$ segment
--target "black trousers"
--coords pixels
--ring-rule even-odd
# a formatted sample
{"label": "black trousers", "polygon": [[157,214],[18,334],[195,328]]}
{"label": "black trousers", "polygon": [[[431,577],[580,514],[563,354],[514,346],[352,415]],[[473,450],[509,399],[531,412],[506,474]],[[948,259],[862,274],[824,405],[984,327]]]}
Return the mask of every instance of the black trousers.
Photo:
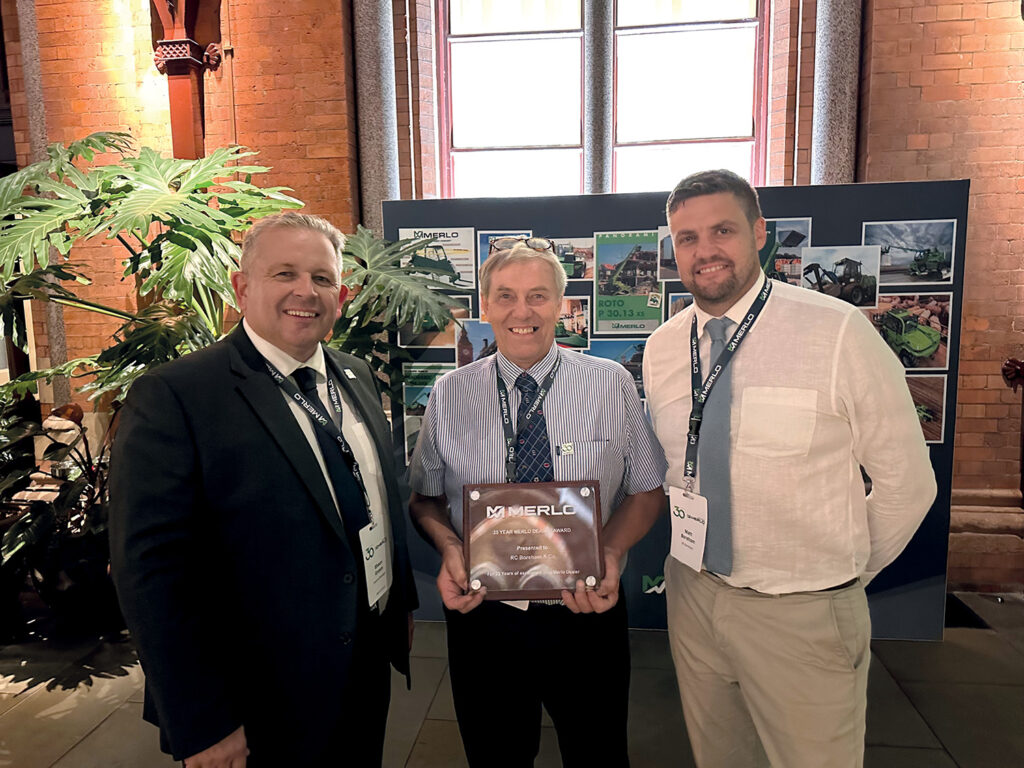
{"label": "black trousers", "polygon": [[456,713],[469,764],[473,768],[531,768],[539,749],[542,703],[554,722],[564,768],[628,766],[627,730],[630,665],[627,619],[622,591],[616,607],[603,614],[574,614],[562,605],[533,604],[525,611],[490,600],[467,614],[446,611],[449,665]]}

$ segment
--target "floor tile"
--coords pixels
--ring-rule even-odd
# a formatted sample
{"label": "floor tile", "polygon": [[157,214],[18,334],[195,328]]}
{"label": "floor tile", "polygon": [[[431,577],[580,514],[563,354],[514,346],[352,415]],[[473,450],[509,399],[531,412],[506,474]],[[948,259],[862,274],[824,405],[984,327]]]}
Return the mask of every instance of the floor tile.
{"label": "floor tile", "polygon": [[170,768],[179,764],[168,755],[160,751],[158,728],[142,720],[142,705],[137,703],[126,703],[116,710],[97,727],[54,764],[52,768]]}
{"label": "floor tile", "polygon": [[[449,671],[446,669],[437,691],[435,698],[430,707],[427,718],[434,719],[450,720],[455,721],[457,717],[455,712]],[[542,727],[553,727],[553,724],[546,710],[542,708]]]}
{"label": "floor tile", "polygon": [[74,690],[59,688],[52,690],[41,689],[30,697],[10,708],[0,718],[0,754],[11,761],[5,765],[20,768],[48,768],[89,734],[136,691],[142,682],[142,670],[135,664],[125,676],[94,679],[91,685],[82,684]]}
{"label": "floor tile", "polygon": [[956,764],[942,749],[931,749],[881,746],[867,746],[865,753],[864,768],[957,768]]}
{"label": "floor tile", "polygon": [[950,684],[942,683],[907,683],[903,686],[911,701],[927,722],[945,748],[960,768],[992,768],[1024,765],[1024,687],[1011,685]]}
{"label": "floor tile", "polygon": [[424,621],[415,621],[414,641],[411,655],[416,657],[447,658],[446,626],[444,622]]}
{"label": "floor tile", "polygon": [[1008,641],[993,630],[971,629],[947,629],[943,642],[877,641],[872,642],[872,650],[898,682],[963,682],[1024,685],[1024,658]]}
{"label": "floor tile", "polygon": [[427,719],[423,724],[405,768],[468,768],[457,725],[455,721]]}
{"label": "floor tile", "polygon": [[941,744],[880,660],[873,657],[869,669],[866,744],[898,747],[941,748]]}
{"label": "floor tile", "polygon": [[661,630],[642,630],[634,629],[629,632],[632,665],[633,669],[642,668],[650,668],[674,671],[667,631]]}
{"label": "floor tile", "polygon": [[676,768],[690,768],[695,765],[686,731],[675,675],[667,674],[665,670],[638,668],[634,666],[631,679],[629,725],[629,749],[631,764],[638,767],[647,766],[672,766]]}
{"label": "floor tile", "polygon": [[442,677],[445,673],[447,664],[444,659],[413,657],[411,661],[412,690],[406,690],[406,678],[392,670],[391,702],[386,733],[383,765],[387,768],[400,768],[405,765],[416,741],[422,723],[433,700]]}

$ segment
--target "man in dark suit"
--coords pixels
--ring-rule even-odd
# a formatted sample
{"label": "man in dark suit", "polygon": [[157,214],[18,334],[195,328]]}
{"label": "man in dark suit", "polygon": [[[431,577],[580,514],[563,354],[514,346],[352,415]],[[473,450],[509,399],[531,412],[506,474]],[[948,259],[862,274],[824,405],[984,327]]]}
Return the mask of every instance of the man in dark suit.
{"label": "man in dark suit", "polygon": [[112,457],[110,526],[113,573],[125,616],[135,640],[146,677],[145,719],[160,725],[162,746],[188,767],[380,765],[390,690],[390,664],[406,675],[415,595],[405,540],[402,500],[398,494],[389,433],[372,372],[364,361],[322,346],[347,294],[341,283],[342,234],[323,219],[290,212],[259,221],[246,236],[240,271],[231,277],[245,320],[224,340],[150,372],[135,382],[122,411]]}

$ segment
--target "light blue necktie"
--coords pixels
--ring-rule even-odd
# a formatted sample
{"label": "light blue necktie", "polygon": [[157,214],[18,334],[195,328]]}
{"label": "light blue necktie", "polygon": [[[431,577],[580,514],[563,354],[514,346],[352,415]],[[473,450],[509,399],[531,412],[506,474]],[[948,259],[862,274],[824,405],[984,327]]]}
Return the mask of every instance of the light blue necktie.
{"label": "light blue necktie", "polygon": [[[705,406],[698,447],[698,464],[701,494],[708,500],[708,522],[704,558],[705,568],[716,574],[731,575],[733,559],[731,520],[730,448],[731,364],[723,370],[715,384]],[[721,354],[732,332],[733,322],[727,318],[712,318],[705,326],[711,340],[708,374]]]}

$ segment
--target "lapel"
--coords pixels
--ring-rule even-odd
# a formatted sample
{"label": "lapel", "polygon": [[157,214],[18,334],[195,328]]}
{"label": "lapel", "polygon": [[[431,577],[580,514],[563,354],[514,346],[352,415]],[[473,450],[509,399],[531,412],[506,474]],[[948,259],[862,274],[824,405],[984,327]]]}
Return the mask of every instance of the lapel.
{"label": "lapel", "polygon": [[226,341],[231,347],[231,369],[237,378],[236,389],[248,403],[256,416],[314,498],[318,510],[344,543],[348,543],[343,525],[315,456],[279,389],[266,371],[264,360],[239,324],[227,337]]}

